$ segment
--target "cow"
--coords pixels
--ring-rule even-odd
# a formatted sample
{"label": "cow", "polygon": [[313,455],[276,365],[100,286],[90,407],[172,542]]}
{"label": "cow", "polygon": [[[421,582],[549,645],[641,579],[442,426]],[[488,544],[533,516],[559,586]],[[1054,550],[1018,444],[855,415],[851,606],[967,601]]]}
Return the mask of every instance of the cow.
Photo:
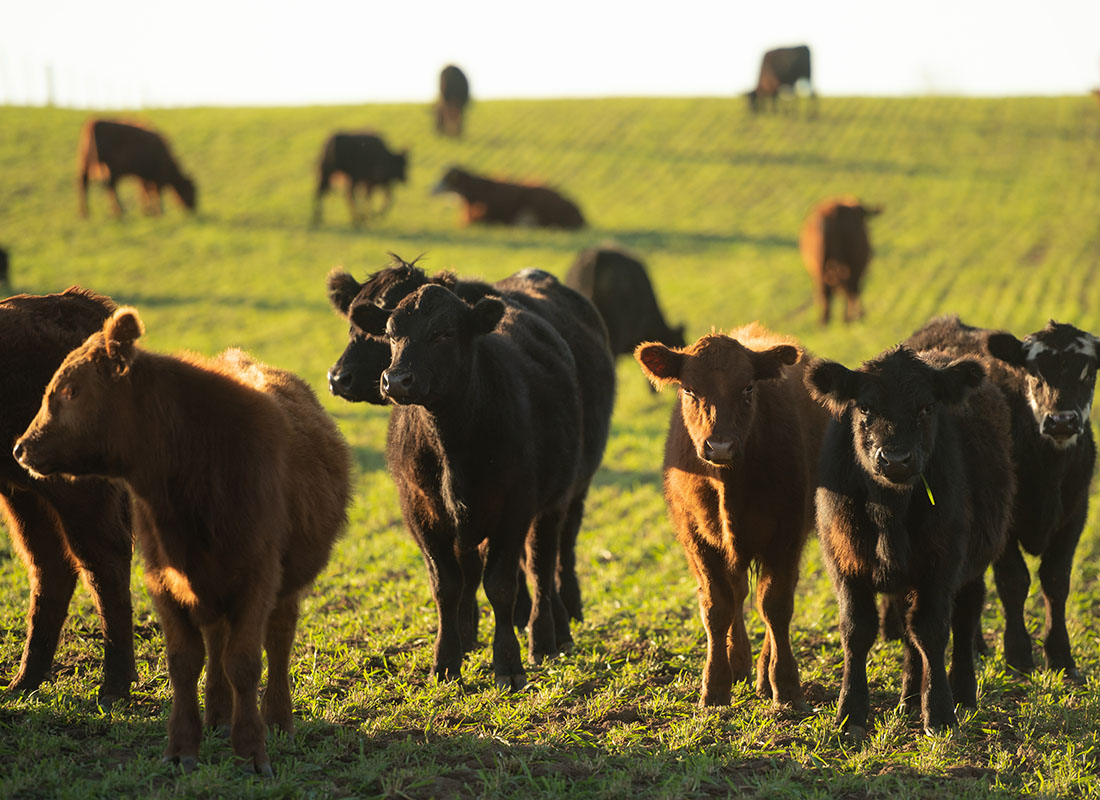
{"label": "cow", "polygon": [[699,609],[708,639],[700,702],[704,705],[729,705],[733,680],[749,679],[753,658],[742,615],[751,571],[757,570],[757,602],[767,630],[756,666],[756,692],[776,703],[806,709],[789,637],[801,552],[814,520],[813,507],[817,457],[829,415],[811,399],[803,383],[802,349],[795,340],[771,333],[755,322],[724,334],[710,333],[684,349],[653,342],[639,344],[635,356],[645,374],[658,388],[674,382],[680,389],[671,417],[664,458],[664,490],[670,516],[698,586]]}
{"label": "cow", "polygon": [[[319,178],[314,200],[313,225],[321,224],[323,196],[328,192],[333,174],[340,173],[345,177],[347,199],[352,225],[358,225],[366,222],[370,212],[371,197],[376,187],[380,187],[385,194],[385,204],[377,213],[384,215],[392,206],[392,183],[397,182],[406,183],[409,151],[391,152],[381,137],[373,133],[358,133],[334,133],[326,140],[318,166]],[[355,194],[357,187],[362,184],[366,189],[366,207],[362,215],[358,212]]]}
{"label": "cow", "polygon": [[91,119],[86,122],[82,130],[78,159],[78,186],[79,208],[82,217],[88,218],[87,189],[90,179],[104,181],[111,195],[115,216],[121,218],[123,211],[117,192],[118,179],[131,174],[141,182],[144,209],[147,214],[158,215],[163,211],[161,192],[166,187],[171,187],[184,207],[193,213],[197,208],[197,190],[194,181],[182,172],[163,137],[145,126],[102,119]]}
{"label": "cow", "polygon": [[0,247],[0,287],[6,289],[10,289],[10,257],[8,251],[4,248]]}
{"label": "cow", "polygon": [[872,253],[865,220],[881,213],[884,207],[863,204],[852,195],[825,199],[817,205],[805,220],[800,233],[800,249],[804,265],[813,282],[822,326],[829,323],[832,294],[838,290],[846,296],[845,322],[850,322],[862,318],[861,287]]}
{"label": "cow", "polygon": [[[301,596],[326,562],[336,536],[345,524],[350,482],[350,450],[308,385],[292,374],[268,366],[233,348],[210,360],[196,355],[165,356],[135,346],[145,329],[136,310],[122,306],[64,360],[50,381],[37,414],[12,451],[17,461],[34,475],[102,476],[124,483],[133,497],[134,526],[145,563],[145,578],[164,634],[173,695],[165,757],[190,772],[197,763],[203,720],[211,728],[228,729],[233,750],[247,769],[271,777],[265,724],[294,731],[288,668]],[[204,720],[200,718],[196,686],[205,661],[208,656]],[[257,704],[263,649],[267,652],[268,678],[260,715]]]}
{"label": "cow", "polygon": [[1035,669],[1030,638],[1024,623],[1023,612],[1031,579],[1021,551],[1040,557],[1039,574],[1046,611],[1044,647],[1047,668],[1062,671],[1068,680],[1083,680],[1072,655],[1065,617],[1074,554],[1088,514],[1090,480],[1095,469],[1096,451],[1090,420],[1100,348],[1100,339],[1071,325],[1051,321],[1042,329],[1019,339],[1007,332],[975,328],[961,322],[958,317],[942,317],[930,321],[910,338],[917,344],[939,347],[959,356],[985,358],[992,380],[1004,394],[1011,412],[1013,453],[1017,488],[1006,549],[993,566],[995,582],[1005,613],[1004,657],[1010,667],[1023,674]]}
{"label": "cow", "polygon": [[[443,285],[471,304],[486,297],[503,297],[548,321],[565,341],[576,363],[583,419],[582,465],[574,487],[559,553],[559,593],[572,619],[583,620],[581,593],[575,570],[575,543],[582,522],[585,496],[602,459],[609,434],[615,394],[615,370],[605,327],[598,312],[589,301],[542,270],[528,269],[492,284],[457,277],[446,272],[430,277],[414,265],[393,256],[393,265],[374,274],[361,284],[339,267],[331,271],[327,281],[329,298],[335,310],[349,322],[349,344],[328,374],[331,393],[353,402],[387,404],[380,391],[380,378],[390,362],[390,346],[385,336],[367,334],[356,322],[364,313],[363,306],[395,307],[404,298],[429,282]],[[526,625],[530,609],[522,583],[515,615],[521,628]]]}
{"label": "cow", "polygon": [[441,71],[439,96],[434,106],[436,130],[439,134],[456,137],[462,137],[464,110],[470,99],[470,95],[468,79],[459,67],[449,64]]}
{"label": "cow", "polygon": [[576,364],[566,343],[547,321],[499,297],[485,297],[471,305],[442,285],[428,283],[403,299],[393,310],[362,304],[355,320],[368,334],[388,336],[392,360],[380,379],[382,396],[394,404],[387,440],[387,464],[398,489],[403,516],[426,561],[439,616],[432,672],[439,680],[460,679],[462,655],[476,647],[477,619],[476,591],[481,579],[494,613],[493,664],[497,688],[522,689],[527,681],[513,627],[519,564],[526,548],[527,568],[534,578],[528,656],[534,664],[571,644],[568,614],[554,585],[560,538],[582,465],[582,418]]}
{"label": "cow", "polygon": [[[102,680],[98,690],[99,703],[104,707],[129,694],[131,683],[137,679],[134,659],[130,581],[132,543],[129,496],[124,488],[103,480],[69,481],[57,478],[34,478],[9,455],[0,460],[0,500],[14,548],[26,565],[30,584],[26,639],[19,667],[7,690],[26,694],[38,688],[49,676],[60,633],[78,579],[84,580],[100,616],[104,655]],[[49,380],[66,355],[100,327],[116,307],[108,298],[74,287],[62,293],[41,296],[17,295],[0,302],[0,390],[4,412],[0,417],[0,439],[11,446],[34,418]]]}
{"label": "cow", "polygon": [[553,189],[538,185],[524,185],[494,180],[474,175],[460,168],[454,167],[448,169],[433,190],[433,194],[457,193],[464,202],[463,225],[476,223],[573,229],[583,228],[586,223],[577,205]]}
{"label": "cow", "polygon": [[582,250],[564,277],[564,283],[592,301],[606,324],[613,354],[631,356],[639,344],[646,342],[658,342],[674,348],[686,346],[683,324],[669,327],[662,313],[644,265],[638,260],[620,249],[612,247],[598,247]]}
{"label": "cow", "polygon": [[[879,627],[874,594],[887,593],[904,597],[906,638],[901,697],[910,713],[919,710],[925,731],[941,730],[956,725],[955,704],[974,709],[978,700],[974,648],[984,596],[984,571],[1004,548],[1014,491],[1009,410],[1000,392],[988,379],[981,363],[935,350],[915,351],[902,344],[851,370],[831,360],[812,362],[806,380],[814,397],[833,413],[822,448],[816,503],[817,528],[824,560],[838,598],[844,669],[836,721],[851,740],[861,741],[867,732],[869,705],[866,659]],[[945,652],[949,635],[954,643],[950,677],[945,670]]]}
{"label": "cow", "polygon": [[770,101],[773,112],[777,107],[777,98],[784,88],[793,92],[800,81],[805,81],[809,86],[810,97],[816,112],[817,98],[812,86],[810,48],[805,45],[777,48],[766,52],[762,59],[757,86],[747,94],[750,109],[754,114],[763,108],[765,101]]}

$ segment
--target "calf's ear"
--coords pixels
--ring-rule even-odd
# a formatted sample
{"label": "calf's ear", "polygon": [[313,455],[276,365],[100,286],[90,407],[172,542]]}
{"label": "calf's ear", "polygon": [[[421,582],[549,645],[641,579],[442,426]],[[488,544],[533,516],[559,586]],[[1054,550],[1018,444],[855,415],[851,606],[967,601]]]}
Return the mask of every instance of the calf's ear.
{"label": "calf's ear", "polygon": [[475,304],[469,317],[470,321],[470,330],[473,335],[487,334],[493,331],[505,313],[505,305],[501,300],[494,298],[483,298]]}
{"label": "calf's ear", "polygon": [[327,274],[326,283],[329,300],[335,310],[343,316],[347,318],[349,308],[362,287],[352,276],[340,267],[335,267]]}
{"label": "calf's ear", "polygon": [[638,345],[634,352],[634,356],[640,365],[643,372],[657,390],[670,383],[679,379],[683,366],[684,354],[659,342],[648,342]]}
{"label": "calf's ear", "polygon": [[986,343],[986,348],[991,356],[1014,366],[1022,367],[1027,363],[1022,342],[1013,335],[1006,332],[996,332],[989,336]]}
{"label": "calf's ear", "polygon": [[103,330],[106,351],[108,356],[114,364],[118,375],[126,374],[132,362],[135,348],[134,343],[144,332],[144,326],[135,308],[123,306],[117,309],[105,323]]}
{"label": "calf's ear", "polygon": [[947,405],[961,403],[971,391],[981,385],[986,376],[985,368],[978,361],[968,360],[961,360],[942,368],[935,370],[934,381],[934,393],[939,400]]}
{"label": "calf's ear", "polygon": [[791,365],[797,362],[801,356],[800,350],[792,345],[779,345],[768,350],[753,353],[754,379],[759,380],[766,380],[778,378],[782,375],[783,367]]}
{"label": "calf's ear", "polygon": [[392,312],[368,302],[361,302],[354,305],[351,309],[349,319],[354,326],[367,335],[384,336],[387,323]]}
{"label": "calf's ear", "polygon": [[817,360],[811,364],[805,375],[805,384],[812,397],[823,406],[836,418],[840,418],[848,407],[857,400],[862,378],[861,373],[851,370],[836,362],[824,360]]}

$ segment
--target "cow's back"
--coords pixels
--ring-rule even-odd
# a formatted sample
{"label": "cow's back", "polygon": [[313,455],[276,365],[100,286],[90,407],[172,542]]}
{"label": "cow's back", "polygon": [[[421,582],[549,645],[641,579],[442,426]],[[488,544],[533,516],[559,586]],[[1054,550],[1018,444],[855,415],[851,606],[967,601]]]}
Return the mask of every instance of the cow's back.
{"label": "cow's back", "polygon": [[858,199],[849,196],[822,201],[805,219],[800,235],[800,249],[805,267],[812,277],[832,286],[848,285],[857,287],[871,257],[871,249],[862,207]]}
{"label": "cow's back", "polygon": [[160,135],[153,131],[137,125],[104,120],[94,120],[88,123],[91,128],[91,140],[94,145],[95,161],[114,175],[136,174],[149,179],[158,179],[168,170],[172,160],[166,144]]}
{"label": "cow's back", "polygon": [[582,252],[566,275],[565,283],[590,298],[603,318],[608,330],[612,352],[616,355],[630,355],[638,344],[645,341],[663,341],[667,339],[668,329],[657,302],[653,288],[643,265],[636,260],[618,251],[607,249],[596,249]]}

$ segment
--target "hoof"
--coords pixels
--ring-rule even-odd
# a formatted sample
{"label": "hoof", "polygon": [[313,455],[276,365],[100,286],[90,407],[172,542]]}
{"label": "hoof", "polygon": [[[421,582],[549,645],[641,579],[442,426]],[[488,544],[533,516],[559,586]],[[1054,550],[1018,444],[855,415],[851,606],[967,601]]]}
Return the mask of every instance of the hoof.
{"label": "hoof", "polygon": [[573,652],[574,648],[574,642],[570,639],[562,643],[559,647],[559,655],[569,654]]}
{"label": "hoof", "polygon": [[866,739],[867,731],[865,727],[858,725],[850,724],[845,727],[843,735],[846,740],[852,744],[861,744]]}
{"label": "hoof", "polygon": [[1078,685],[1082,685],[1087,681],[1079,669],[1075,667],[1072,667],[1064,670],[1064,681]]}
{"label": "hoof", "polygon": [[811,706],[804,700],[800,698],[796,699],[783,701],[774,701],[773,706],[777,708],[790,711],[801,714],[809,714],[812,710]]}
{"label": "hoof", "polygon": [[527,680],[526,673],[521,672],[514,674],[500,674],[496,675],[496,687],[501,690],[508,691],[520,691],[530,686]]}
{"label": "hoof", "polygon": [[274,773],[270,761],[265,760],[261,763],[250,762],[246,761],[241,764],[241,769],[243,773],[250,775],[256,775],[262,778],[269,779],[274,779]]}
{"label": "hoof", "polygon": [[461,678],[461,670],[460,666],[449,667],[441,666],[437,666],[433,671],[436,678],[437,682],[442,683],[452,681],[459,681]]}
{"label": "hoof", "polygon": [[198,764],[197,757],[193,756],[173,756],[165,755],[162,759],[163,764],[173,765],[178,764],[184,774],[188,774],[194,771]]}

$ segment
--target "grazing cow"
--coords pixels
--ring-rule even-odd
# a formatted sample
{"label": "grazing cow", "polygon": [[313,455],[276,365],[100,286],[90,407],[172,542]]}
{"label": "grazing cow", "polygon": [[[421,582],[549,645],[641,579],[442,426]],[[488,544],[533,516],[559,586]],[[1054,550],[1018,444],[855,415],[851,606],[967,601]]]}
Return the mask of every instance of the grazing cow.
{"label": "grazing cow", "polygon": [[474,175],[459,168],[450,168],[433,190],[433,194],[452,192],[458,194],[464,202],[463,224],[479,223],[571,229],[583,228],[586,223],[578,207],[571,201],[553,189],[537,185],[524,185],[498,181]]}
{"label": "grazing cow", "polygon": [[[955,725],[954,704],[976,707],[974,649],[983,601],[985,569],[1004,547],[1014,488],[1009,412],[1001,393],[987,380],[981,363],[930,350],[917,353],[901,345],[852,371],[837,362],[812,363],[807,378],[811,393],[834,414],[823,443],[816,503],[817,525],[823,556],[838,597],[844,668],[837,720],[851,739],[860,740],[866,734],[869,705],[866,660],[878,628],[875,593],[905,596],[907,634],[901,696],[910,712],[920,709],[925,730],[932,731]],[[950,678],[945,671],[945,652],[949,636],[954,640]]]}
{"label": "grazing cow", "polygon": [[[325,564],[333,542],[346,521],[350,461],[348,447],[306,383],[291,374],[257,362],[234,348],[212,359],[154,354],[134,346],[144,328],[134,308],[120,308],[85,343],[68,355],[49,383],[37,415],[13,449],[16,459],[33,474],[101,475],[124,482],[132,494],[135,527],[146,565],[146,581],[164,632],[173,697],[165,758],[190,771],[196,765],[201,734],[197,686],[206,651],[205,723],[215,729],[229,725],[232,748],[248,769],[271,776],[264,723],[292,732],[293,722],[288,668],[301,596]],[[257,705],[263,650],[267,652],[268,678],[260,715]]]}
{"label": "grazing cow", "polygon": [[[100,616],[104,648],[103,678],[97,695],[103,706],[129,694],[131,683],[136,679],[129,584],[132,543],[128,493],[121,487],[103,480],[69,481],[57,478],[33,478],[9,455],[0,461],[0,499],[14,547],[26,565],[30,582],[30,604],[25,645],[19,669],[7,689],[18,692],[31,692],[48,678],[62,626],[78,579],[82,577],[92,596]],[[0,302],[0,394],[4,411],[0,419],[0,440],[12,444],[34,418],[49,380],[66,355],[100,327],[116,307],[109,299],[73,287],[61,294],[40,296],[18,295]]]}
{"label": "grazing cow", "polygon": [[[349,341],[344,352],[329,373],[330,390],[346,400],[385,404],[379,385],[382,374],[390,362],[390,346],[386,337],[367,334],[356,322],[374,306],[393,308],[408,295],[430,282],[444,285],[471,304],[486,297],[502,297],[538,315],[551,324],[568,345],[576,363],[583,420],[582,465],[574,487],[559,554],[559,592],[569,614],[578,621],[583,618],[580,590],[575,571],[575,545],[582,519],[587,490],[602,459],[608,438],[615,391],[615,371],[604,325],[592,303],[542,270],[525,270],[492,285],[477,281],[459,280],[447,272],[429,278],[424,272],[394,256],[395,264],[382,270],[361,284],[343,270],[333,269],[328,278],[329,297],[335,309],[350,322]],[[525,625],[530,611],[525,585],[521,584],[516,613],[520,622]]]}
{"label": "grazing cow", "polygon": [[882,212],[882,206],[865,206],[855,197],[843,196],[825,200],[818,204],[806,219],[801,229],[800,248],[804,264],[812,279],[823,325],[829,322],[831,301],[834,291],[840,290],[846,297],[845,321],[850,322],[863,316],[860,298],[861,284],[872,254],[865,220]]}
{"label": "grazing cow", "polygon": [[135,176],[141,182],[144,208],[147,214],[160,214],[163,210],[160,192],[167,186],[174,190],[182,204],[191,212],[197,209],[197,192],[194,182],[180,170],[164,138],[153,130],[136,125],[94,118],[85,123],[82,131],[78,161],[78,186],[80,216],[88,218],[87,189],[90,178],[105,182],[112,198],[115,216],[121,217],[122,209],[117,192],[118,179],[127,175]]}
{"label": "grazing cow", "polygon": [[463,653],[476,647],[477,617],[476,591],[483,572],[485,592],[494,610],[493,664],[498,688],[520,689],[527,683],[512,625],[520,562],[526,544],[527,567],[535,578],[529,629],[529,657],[535,663],[571,643],[568,616],[554,585],[559,543],[581,466],[582,419],[575,362],[566,343],[545,320],[500,298],[485,297],[472,306],[443,286],[429,283],[405,298],[392,311],[363,304],[356,320],[366,332],[377,335],[384,330],[391,343],[392,361],[380,379],[382,395],[395,404],[387,441],[387,463],[399,491],[404,519],[426,559],[439,618],[433,672],[439,680],[459,678]]}
{"label": "grazing cow", "polygon": [[462,135],[464,110],[470,99],[469,82],[461,69],[453,65],[447,65],[440,74],[440,93],[435,105],[436,131],[443,135],[458,137]]}
{"label": "grazing cow", "polygon": [[1017,488],[1007,547],[994,565],[995,581],[1005,612],[1004,655],[1009,666],[1025,674],[1034,668],[1030,638],[1022,617],[1031,579],[1020,549],[1040,558],[1039,575],[1046,607],[1045,658],[1048,669],[1061,670],[1070,680],[1082,680],[1071,651],[1065,620],[1065,611],[1075,550],[1087,517],[1090,481],[1095,467],[1096,450],[1090,420],[1100,346],[1098,338],[1071,325],[1053,322],[1020,340],[1008,332],[983,330],[963,324],[956,316],[934,319],[910,338],[915,342],[944,349],[955,355],[986,357],[991,379],[1000,388],[1010,407]]}
{"label": "grazing cow", "polygon": [[800,80],[809,84],[810,97],[815,109],[817,99],[812,86],[810,49],[806,45],[799,46],[779,48],[768,51],[763,55],[757,87],[747,94],[750,108],[754,113],[762,109],[764,101],[770,101],[773,112],[777,107],[777,98],[784,88],[793,91]]}
{"label": "grazing cow", "polygon": [[669,327],[661,311],[644,264],[617,248],[602,247],[586,249],[580,253],[565,276],[564,283],[592,301],[607,326],[613,355],[632,355],[639,344],[646,342],[658,342],[671,347],[685,347],[684,326]]}
{"label": "grazing cow", "polygon": [[673,349],[659,343],[640,344],[635,355],[644,372],[657,387],[676,382],[680,389],[671,420],[664,458],[664,487],[669,512],[698,585],[699,605],[708,640],[701,695],[702,705],[728,705],[733,681],[750,677],[752,656],[742,611],[753,566],[758,570],[757,601],[767,632],[756,667],[756,691],[777,703],[805,707],[796,664],[790,645],[790,629],[801,551],[814,522],[813,505],[817,459],[828,416],[810,397],[804,385],[800,348],[794,340],[775,335],[753,322],[726,335],[708,334],[688,348]]}
{"label": "grazing cow", "polygon": [[[405,183],[407,179],[408,151],[404,150],[398,153],[391,152],[379,136],[371,133],[334,133],[326,141],[318,167],[319,179],[314,201],[313,224],[318,225],[321,221],[323,196],[328,192],[333,174],[340,173],[345,177],[347,198],[352,224],[357,225],[368,220],[371,198],[375,187],[381,187],[385,194],[385,205],[378,211],[379,215],[385,214],[392,205],[392,182]],[[361,184],[365,186],[366,198],[366,207],[362,215],[358,213],[355,196],[356,188]]]}

